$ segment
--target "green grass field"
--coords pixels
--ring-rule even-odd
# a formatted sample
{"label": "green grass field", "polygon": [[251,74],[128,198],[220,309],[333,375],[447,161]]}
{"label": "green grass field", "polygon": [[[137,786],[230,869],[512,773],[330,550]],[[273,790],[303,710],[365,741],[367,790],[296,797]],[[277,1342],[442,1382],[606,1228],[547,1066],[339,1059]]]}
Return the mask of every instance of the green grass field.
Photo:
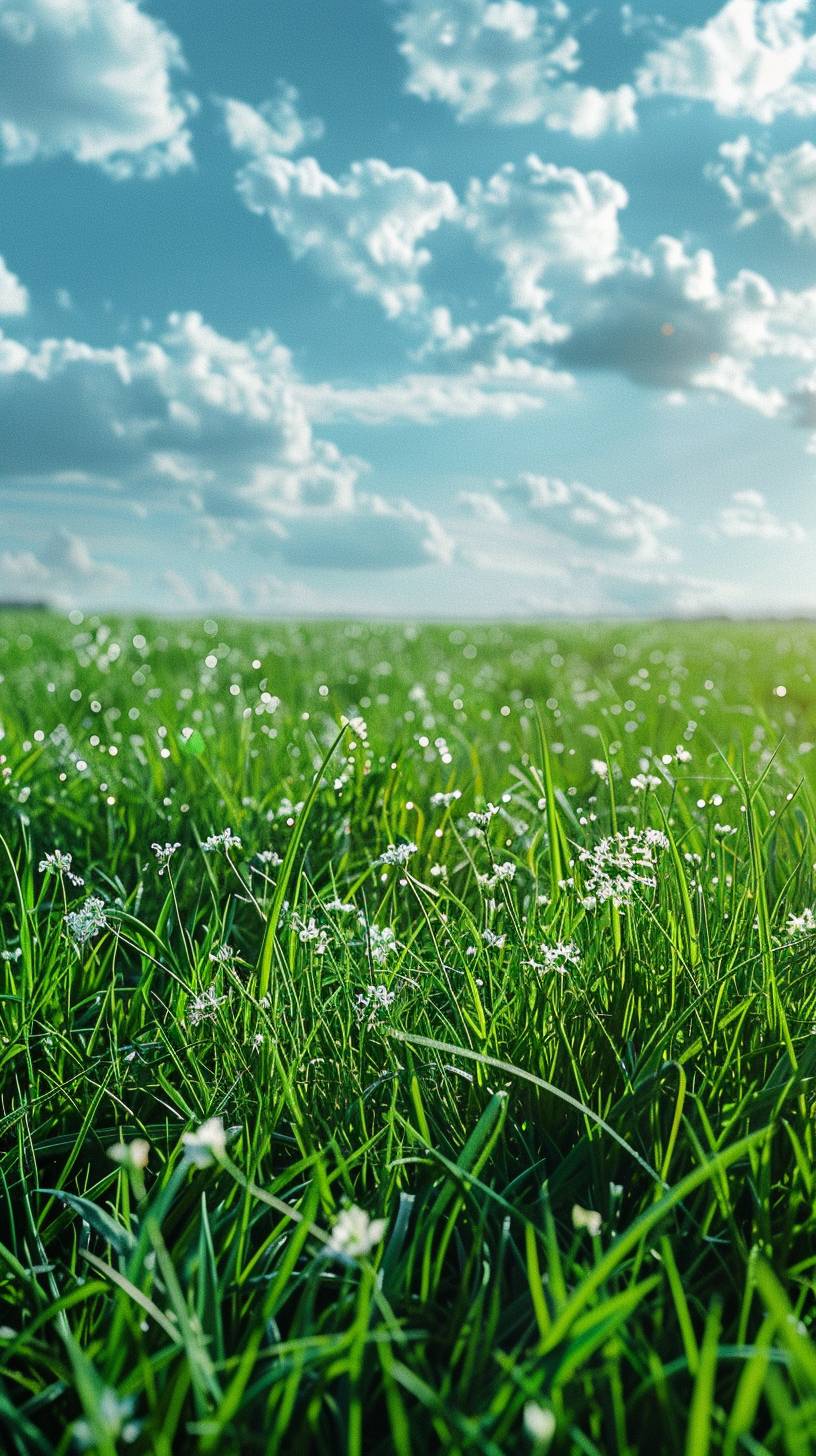
{"label": "green grass field", "polygon": [[431,1452],[803,1456],[816,1447],[814,1071],[816,1067],[816,818],[816,628],[796,624],[461,627],[177,623],[4,613],[0,619],[0,1421],[9,1453],[259,1453],[426,1456]]}

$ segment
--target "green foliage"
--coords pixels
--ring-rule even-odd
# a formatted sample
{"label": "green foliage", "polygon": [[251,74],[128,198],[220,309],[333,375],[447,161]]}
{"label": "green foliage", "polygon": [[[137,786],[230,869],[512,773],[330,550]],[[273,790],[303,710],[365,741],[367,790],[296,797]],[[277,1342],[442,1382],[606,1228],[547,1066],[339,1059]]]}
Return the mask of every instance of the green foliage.
{"label": "green foliage", "polygon": [[106,622],[5,613],[0,626],[0,1442],[11,1453],[283,1453],[354,1456],[550,1452],[557,1456],[802,1456],[816,1446],[814,1071],[816,1014],[814,630],[804,625],[472,626]]}

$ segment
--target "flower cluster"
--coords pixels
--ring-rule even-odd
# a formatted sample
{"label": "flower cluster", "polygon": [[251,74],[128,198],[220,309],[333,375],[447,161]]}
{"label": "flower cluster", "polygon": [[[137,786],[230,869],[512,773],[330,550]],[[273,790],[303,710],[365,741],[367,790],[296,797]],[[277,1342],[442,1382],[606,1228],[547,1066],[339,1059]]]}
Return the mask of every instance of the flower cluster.
{"label": "flower cluster", "polygon": [[375,862],[376,864],[391,865],[405,865],[412,856],[417,853],[418,846],[413,842],[406,842],[398,845],[390,844],[380,857]]}
{"label": "flower cluster", "polygon": [[626,832],[606,837],[591,849],[581,849],[579,857],[585,868],[585,884],[587,895],[600,903],[610,901],[618,907],[630,904],[638,891],[656,886],[656,851],[668,848],[669,841],[662,831],[652,828],[638,830],[630,826]]}
{"label": "flower cluster", "polygon": [[538,954],[540,959],[527,961],[527,964],[540,973],[555,971],[562,975],[566,975],[572,968],[580,964],[581,955],[578,946],[572,942],[559,942],[552,945],[542,942]]}
{"label": "flower cluster", "polygon": [[72,872],[72,855],[55,848],[54,852],[47,853],[39,863],[39,872],[44,873],[56,873],[64,876],[73,884],[78,887],[84,884],[83,878]]}
{"label": "flower cluster", "polygon": [[356,1012],[359,1020],[374,1020],[379,1012],[388,1010],[395,999],[395,993],[383,985],[368,985],[363,992],[358,992],[355,998]]}
{"label": "flower cluster", "polygon": [[516,865],[510,861],[506,861],[501,864],[495,865],[491,874],[478,874],[478,881],[481,886],[487,889],[494,889],[500,882],[510,882],[514,879],[516,872]]}
{"label": "flower cluster", "polygon": [[430,802],[433,807],[448,807],[461,798],[461,792],[458,788],[448,792],[435,792],[431,797]]}
{"label": "flower cluster", "polygon": [[187,1009],[187,1020],[191,1026],[196,1026],[205,1020],[212,1020],[216,1016],[219,1006],[227,1000],[227,996],[218,996],[215,987],[211,985],[203,992],[192,998]]}
{"label": "flower cluster", "polygon": [[468,818],[477,828],[487,829],[493,818],[499,812],[498,807],[490,801],[482,811],[469,811]]}
{"label": "flower cluster", "polygon": [[390,957],[400,948],[392,927],[380,927],[368,924],[362,912],[358,916],[359,922],[365,930],[371,960],[374,965],[381,966],[385,965]]}
{"label": "flower cluster", "polygon": [[786,923],[786,932],[789,937],[816,933],[816,916],[811,908],[806,908],[798,915],[791,912]]}
{"label": "flower cluster", "polygon": [[232,833],[231,828],[227,827],[220,833],[210,835],[202,844],[202,850],[206,853],[216,852],[220,850],[226,852],[232,848],[242,848],[242,842],[240,838]]}
{"label": "flower cluster", "polygon": [[290,923],[293,929],[297,932],[299,941],[303,944],[313,943],[314,952],[319,955],[324,955],[328,947],[328,932],[324,927],[320,927],[313,916],[305,922],[298,914],[293,912],[290,918]]}
{"label": "flower cluster", "polygon": [[152,842],[151,847],[156,857],[159,877],[161,877],[168,868],[170,861],[175,853],[180,847],[179,842],[161,844],[157,842]]}
{"label": "flower cluster", "polygon": [[64,918],[67,929],[76,947],[80,948],[107,926],[104,902],[97,897],[89,897],[78,911],[68,912]]}

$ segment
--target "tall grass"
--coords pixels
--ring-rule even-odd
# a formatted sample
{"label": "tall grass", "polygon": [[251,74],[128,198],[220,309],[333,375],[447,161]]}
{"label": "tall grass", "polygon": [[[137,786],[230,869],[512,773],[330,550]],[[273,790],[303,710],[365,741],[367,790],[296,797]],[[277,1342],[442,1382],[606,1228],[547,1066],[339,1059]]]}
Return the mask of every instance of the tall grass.
{"label": "tall grass", "polygon": [[[0,1426],[9,1452],[267,1452],[423,1456],[428,1452],[802,1456],[816,1445],[814,1081],[816,1012],[813,813],[816,631],[806,626],[425,627],[66,620],[0,615]],[[605,899],[616,832],[639,846],[652,830],[649,858]],[[102,901],[102,924],[80,945],[68,919],[92,896]],[[72,856],[69,869],[40,867],[55,850]],[[228,827],[238,843],[201,847]],[[151,844],[179,846],[162,862]]]}

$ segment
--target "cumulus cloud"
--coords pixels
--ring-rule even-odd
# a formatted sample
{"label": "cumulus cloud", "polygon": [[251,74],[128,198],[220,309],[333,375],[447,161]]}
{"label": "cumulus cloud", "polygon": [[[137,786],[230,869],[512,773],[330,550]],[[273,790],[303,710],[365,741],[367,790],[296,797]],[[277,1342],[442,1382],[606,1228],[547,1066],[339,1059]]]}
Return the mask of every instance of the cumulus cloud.
{"label": "cumulus cloud", "polygon": [[645,58],[636,78],[639,91],[645,96],[667,95],[708,103],[722,116],[747,117],[766,124],[787,113],[804,118],[816,114],[816,36],[806,30],[810,7],[809,0],[730,0],[702,26],[690,26],[662,40]]}
{"label": "cumulus cloud", "polygon": [[28,309],[29,300],[27,290],[16,275],[9,269],[2,256],[0,256],[0,315],[12,316],[25,314]]}
{"label": "cumulus cloud", "polygon": [[329,382],[303,385],[302,394],[314,419],[322,424],[333,420],[352,419],[371,425],[381,425],[401,421],[427,425],[446,419],[496,418],[511,419],[545,408],[553,395],[571,390],[573,381],[569,373],[520,357],[513,357],[500,349],[486,361],[444,373],[431,370],[408,373],[381,384],[355,385]]}
{"label": "cumulus cloud", "polygon": [[[394,167],[376,158],[353,162],[346,173],[337,178],[325,172],[314,157],[290,158],[274,147],[274,133],[267,117],[240,103],[226,102],[232,146],[249,156],[236,175],[237,190],[248,210],[268,218],[295,258],[309,257],[328,275],[345,281],[356,293],[376,299],[390,319],[417,312],[425,302],[420,276],[431,256],[424,240],[458,213],[458,200],[448,182],[433,182],[411,167]],[[241,106],[236,123],[235,105]]]}
{"label": "cumulus cloud", "polygon": [[805,530],[798,522],[781,520],[769,507],[763,493],[752,488],[732,493],[729,504],[720,511],[713,528],[716,533],[732,539],[783,540],[802,542],[808,537]]}
{"label": "cumulus cloud", "polygon": [[190,165],[192,158],[188,122],[196,102],[175,88],[175,75],[186,68],[178,39],[158,21],[144,13],[134,0],[5,0],[0,9],[0,153],[9,164],[68,154],[78,162],[97,164],[115,178],[152,177]]}
{"label": "cumulus cloud", "polygon": [[298,89],[280,78],[272,97],[256,108],[238,99],[226,98],[221,101],[227,133],[233,148],[260,157],[272,153],[288,155],[298,151],[306,145],[321,138],[324,132],[324,123],[317,117],[305,118],[300,114]]}
{"label": "cumulus cloud", "polygon": [[75,602],[78,592],[88,589],[98,596],[120,588],[127,582],[127,573],[119,567],[96,558],[85,540],[70,530],[60,527],[54,531],[37,551],[29,549],[10,549],[0,552],[0,577],[6,588],[22,600],[47,600],[58,606],[70,605]]}
{"label": "cumulus cloud", "polygon": [[635,496],[619,499],[605,492],[578,482],[566,482],[559,478],[523,472],[516,481],[502,487],[503,493],[519,505],[530,518],[545,522],[550,528],[579,540],[583,544],[602,543],[605,547],[619,549],[636,561],[646,563],[677,560],[679,555],[678,549],[664,539],[677,524],[676,519],[662,506]]}
{"label": "cumulus cloud", "polygon": [[618,213],[629,203],[625,187],[602,171],[584,172],[543,162],[534,154],[529,155],[522,169],[508,162],[485,183],[472,179],[468,190],[466,221],[479,247],[502,263],[513,307],[535,311],[545,307],[551,295],[541,285],[546,274],[572,274],[590,284],[618,269],[621,238]]}
{"label": "cumulus cloud", "polygon": [[[198,313],[171,314],[163,332],[129,347],[103,349],[70,339],[47,339],[32,348],[0,336],[0,427],[4,440],[0,484],[68,486],[82,482],[118,492],[139,508],[154,507],[169,498],[182,503],[210,543],[220,544],[238,532],[264,550],[297,564],[406,566],[449,560],[454,548],[434,515],[404,499],[388,500],[359,486],[366,465],[314,432],[305,392],[288,352],[273,333],[257,333],[244,340],[231,340],[210,327]],[[75,541],[61,540],[63,565],[82,575],[96,569]]]}
{"label": "cumulus cloud", "polygon": [[807,140],[789,151],[768,156],[762,148],[754,148],[746,135],[734,142],[722,144],[718,150],[719,160],[706,168],[706,175],[717,181],[731,205],[739,210],[738,226],[751,226],[763,213],[772,212],[779,216],[794,236],[808,235],[816,239],[816,146]]}
{"label": "cumulus cloud", "polygon": [[529,548],[531,526],[571,541],[582,549],[600,553],[597,559],[612,562],[619,556],[638,566],[665,564],[679,559],[679,549],[666,539],[679,523],[663,506],[636,496],[619,498],[579,482],[567,482],[558,477],[525,472],[512,481],[497,481],[493,491],[463,491],[457,497],[458,504],[473,520],[496,527],[523,524]]}
{"label": "cumulus cloud", "polygon": [[814,357],[813,323],[816,292],[776,290],[762,276],[744,269],[724,287],[719,284],[714,258],[706,248],[690,254],[679,239],[661,236],[648,255],[635,255],[588,304],[569,337],[555,350],[560,361],[572,369],[615,371],[640,384],[676,393],[690,388],[727,396],[770,417],[782,413],[787,399],[778,386],[760,386],[752,373],[757,362],[769,358],[809,359]]}
{"label": "cumulus cloud", "polygon": [[553,0],[542,6],[505,0],[406,0],[397,21],[399,48],[408,65],[407,91],[426,101],[439,101],[451,107],[460,123],[480,118],[502,125],[527,125],[541,121],[553,131],[564,131],[581,138],[594,138],[610,130],[627,131],[636,125],[634,89],[626,84],[608,92],[572,80],[581,65],[579,43],[570,30],[570,12],[563,0]]}

